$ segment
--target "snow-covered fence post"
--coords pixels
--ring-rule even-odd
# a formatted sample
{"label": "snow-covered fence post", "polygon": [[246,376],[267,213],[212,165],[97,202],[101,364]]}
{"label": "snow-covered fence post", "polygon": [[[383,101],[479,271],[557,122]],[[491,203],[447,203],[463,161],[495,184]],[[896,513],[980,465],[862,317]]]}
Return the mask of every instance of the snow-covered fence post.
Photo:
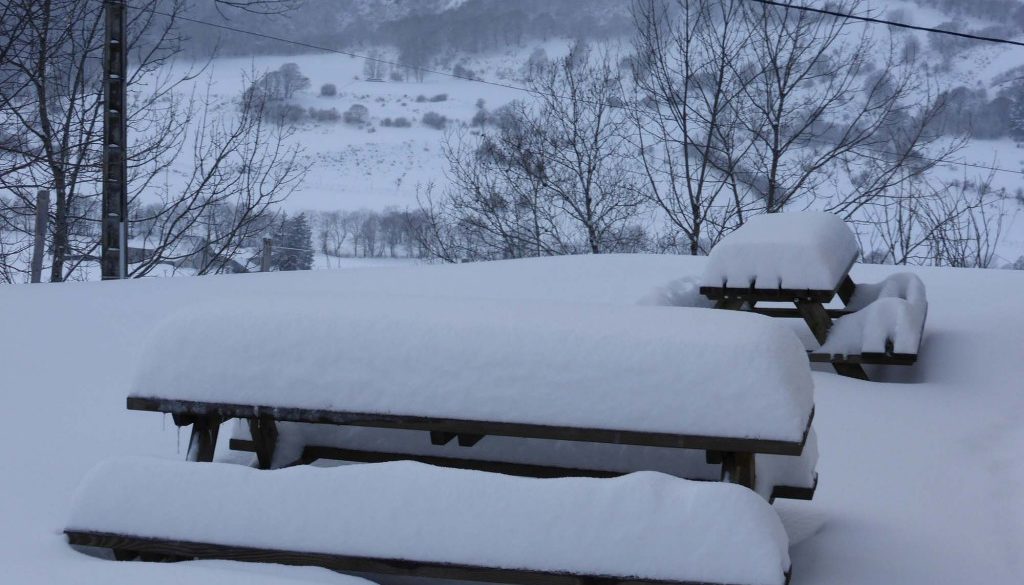
{"label": "snow-covered fence post", "polygon": [[272,246],[273,241],[272,238],[264,238],[263,243],[260,272],[269,272],[271,268]]}
{"label": "snow-covered fence post", "polygon": [[39,190],[37,195],[33,253],[31,263],[31,283],[37,283],[41,282],[42,267],[45,248],[46,233],[48,224],[49,199],[49,192],[45,190]]}

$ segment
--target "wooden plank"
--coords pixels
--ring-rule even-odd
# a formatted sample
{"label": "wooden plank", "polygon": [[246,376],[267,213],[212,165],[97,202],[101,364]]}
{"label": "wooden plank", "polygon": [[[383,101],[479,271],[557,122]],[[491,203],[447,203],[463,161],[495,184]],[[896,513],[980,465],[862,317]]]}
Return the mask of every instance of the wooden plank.
{"label": "wooden plank", "polygon": [[834,290],[766,289],[709,287],[700,287],[699,293],[711,300],[733,299],[745,302],[795,302],[799,300],[823,303],[829,303],[836,294]]}
{"label": "wooden plank", "polygon": [[545,439],[633,445],[789,455],[801,455],[814,415],[813,408],[808,417],[801,440],[793,441],[679,434],[611,429],[598,429],[578,427],[560,427],[545,425],[452,419],[369,413],[360,413],[277,407],[266,405],[246,405],[174,400],[144,397],[128,397],[127,409],[134,410],[194,415],[213,415],[222,419],[243,418],[265,415],[279,422],[299,422],[432,431]]}
{"label": "wooden plank", "polygon": [[[360,463],[376,463],[408,460],[441,467],[482,471],[525,477],[544,478],[579,477],[609,478],[625,475],[625,472],[606,471],[558,466],[516,463],[508,462],[392,452],[361,450],[327,446],[307,445],[304,449],[301,461],[307,463],[322,459]],[[252,452],[254,448],[252,441],[232,439],[229,447],[234,450]]]}
{"label": "wooden plank", "polygon": [[[210,559],[270,563],[297,566],[316,566],[340,572],[360,572],[446,579],[528,585],[740,585],[701,582],[637,579],[604,575],[592,575],[521,569],[507,569],[475,565],[452,564],[420,560],[394,559],[231,546],[209,543],[172,540],[80,531],[65,531],[70,544],[80,546],[91,546],[156,555],[175,560]],[[788,584],[789,572],[784,576]]]}
{"label": "wooden plank", "polygon": [[458,442],[459,446],[466,447],[471,447],[475,446],[478,442],[484,438],[484,435],[462,433],[458,435]]}
{"label": "wooden plank", "polygon": [[722,287],[700,286],[699,293],[712,300],[731,298],[755,302],[795,302],[799,300],[820,303],[828,303],[842,290],[844,295],[849,290],[849,286],[852,282],[848,275],[858,256],[854,255],[847,264],[842,276],[833,288],[828,290],[820,289],[761,288],[747,287]]}
{"label": "wooden plank", "polygon": [[803,500],[808,501],[812,500],[818,484],[818,476],[815,474],[813,487],[775,486],[774,487],[769,501],[773,503],[775,499],[780,499]]}
{"label": "wooden plank", "polygon": [[[760,314],[776,318],[802,318],[800,311],[794,307],[755,307],[750,311]],[[826,313],[830,319],[836,319],[852,313],[846,309],[835,309],[825,308]]]}
{"label": "wooden plank", "polygon": [[808,353],[810,361],[816,363],[826,363],[833,364],[840,363],[874,365],[886,365],[909,366],[915,364],[918,358],[918,354],[892,353],[894,354],[874,353],[855,354],[847,355],[812,352]]}

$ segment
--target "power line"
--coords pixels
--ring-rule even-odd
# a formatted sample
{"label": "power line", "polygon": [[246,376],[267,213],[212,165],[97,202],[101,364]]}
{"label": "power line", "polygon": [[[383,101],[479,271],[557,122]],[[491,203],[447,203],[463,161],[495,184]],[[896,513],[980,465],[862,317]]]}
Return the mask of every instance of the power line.
{"label": "power line", "polygon": [[[287,38],[169,13],[150,7],[139,7],[137,9],[166,17],[227,31],[256,37],[324,52],[337,54],[398,67],[407,67],[397,62]],[[848,18],[899,27],[953,35],[957,36],[1024,46],[1021,42],[970,35],[937,29],[916,26],[898,22],[859,16],[799,5],[786,4],[772,0],[747,0],[753,2],[790,9],[804,10],[842,18]],[[409,68],[426,73],[528,93],[535,95],[593,105],[616,107],[637,111],[639,109],[623,105],[612,106],[612,104],[552,93],[512,84],[494,81],[415,66]],[[905,156],[935,163],[958,165],[996,172],[1001,172],[1024,175],[1024,171],[1007,169],[962,161],[931,158],[912,154],[902,155],[877,149],[861,148],[875,153],[890,156]]]}
{"label": "power line", "polygon": [[1001,38],[984,36],[929,27],[913,25],[890,20],[858,15],[796,4],[791,4],[774,0],[748,0],[746,1],[793,10],[804,11],[841,18],[861,21],[876,24],[882,24],[898,28],[948,35],[979,41],[1024,47],[1024,42],[1017,41]]}

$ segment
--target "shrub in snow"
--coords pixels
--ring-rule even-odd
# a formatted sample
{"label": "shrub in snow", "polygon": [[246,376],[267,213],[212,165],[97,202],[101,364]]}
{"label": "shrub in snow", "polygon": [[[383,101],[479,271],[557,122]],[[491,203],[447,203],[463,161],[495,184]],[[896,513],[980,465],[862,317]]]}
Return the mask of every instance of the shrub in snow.
{"label": "shrub in snow", "polygon": [[367,122],[369,118],[369,112],[367,108],[360,104],[353,104],[343,115],[344,122],[350,124],[363,124]]}
{"label": "shrub in snow", "polygon": [[478,99],[475,104],[476,108],[479,109],[483,109],[485,106],[485,100],[482,98],[478,98]]}
{"label": "shrub in snow", "polygon": [[435,112],[429,112],[424,114],[421,121],[424,125],[438,130],[442,130],[447,126],[448,120],[446,117]]}
{"label": "shrub in snow", "polygon": [[466,79],[476,79],[476,74],[470,69],[466,67],[461,64],[456,64],[453,70],[453,74],[458,77]]}
{"label": "shrub in snow", "polygon": [[408,128],[412,126],[412,123],[405,117],[398,117],[393,120],[393,126],[397,128]]}
{"label": "shrub in snow", "polygon": [[434,103],[447,101],[448,97],[448,94],[438,94],[431,97],[428,101]]}
{"label": "shrub in snow", "polygon": [[480,127],[484,126],[490,122],[490,114],[487,110],[483,109],[479,109],[474,115],[471,121],[470,125],[473,127]]}
{"label": "shrub in snow", "polygon": [[392,70],[389,77],[391,81],[398,82],[404,81],[405,79],[403,75],[400,71],[396,69],[397,70]]}
{"label": "shrub in snow", "polygon": [[427,102],[427,98],[426,96],[421,94],[417,96],[415,101],[418,103],[423,103]]}
{"label": "shrub in snow", "polygon": [[337,95],[337,89],[335,85],[329,83],[321,86],[320,95],[324,97],[333,97]]}
{"label": "shrub in snow", "polygon": [[264,118],[278,125],[296,124],[302,121],[307,115],[307,110],[300,106],[293,104],[278,102],[269,102],[264,106],[263,113]]}
{"label": "shrub in snow", "polygon": [[309,115],[311,119],[317,122],[322,122],[333,123],[337,122],[341,119],[341,115],[336,108],[323,109],[319,109],[311,107],[309,110]]}

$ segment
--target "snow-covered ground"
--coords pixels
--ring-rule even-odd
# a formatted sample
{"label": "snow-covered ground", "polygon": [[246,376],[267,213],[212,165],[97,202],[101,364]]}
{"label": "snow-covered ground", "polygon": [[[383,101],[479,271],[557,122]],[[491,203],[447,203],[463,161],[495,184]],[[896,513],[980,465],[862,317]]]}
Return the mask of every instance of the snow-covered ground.
{"label": "snow-covered ground", "polygon": [[[132,368],[153,325],[168,313],[197,301],[249,295],[291,296],[303,294],[394,293],[494,299],[527,299],[632,305],[673,281],[702,274],[705,258],[669,256],[587,256],[445,266],[421,266],[12,287],[0,288],[0,347],[5,405],[0,414],[0,436],[4,466],[0,478],[0,564],[3,582],[16,583],[246,583],[346,583],[345,577],[322,570],[214,562],[165,564],[116,563],[87,556],[68,548],[62,535],[75,489],[90,468],[108,457],[134,455],[181,459],[187,438],[160,415],[126,411],[124,404]],[[1019,453],[1024,440],[1021,350],[1024,346],[1024,273],[957,269],[912,269],[927,286],[929,313],[921,360],[915,367],[872,370],[876,383],[845,379],[823,370],[814,373],[820,482],[814,501],[776,503],[790,535],[794,585],[894,583],[916,585],[1024,582],[1024,466]],[[890,267],[857,265],[852,275],[859,282],[876,282],[894,270]]]}

